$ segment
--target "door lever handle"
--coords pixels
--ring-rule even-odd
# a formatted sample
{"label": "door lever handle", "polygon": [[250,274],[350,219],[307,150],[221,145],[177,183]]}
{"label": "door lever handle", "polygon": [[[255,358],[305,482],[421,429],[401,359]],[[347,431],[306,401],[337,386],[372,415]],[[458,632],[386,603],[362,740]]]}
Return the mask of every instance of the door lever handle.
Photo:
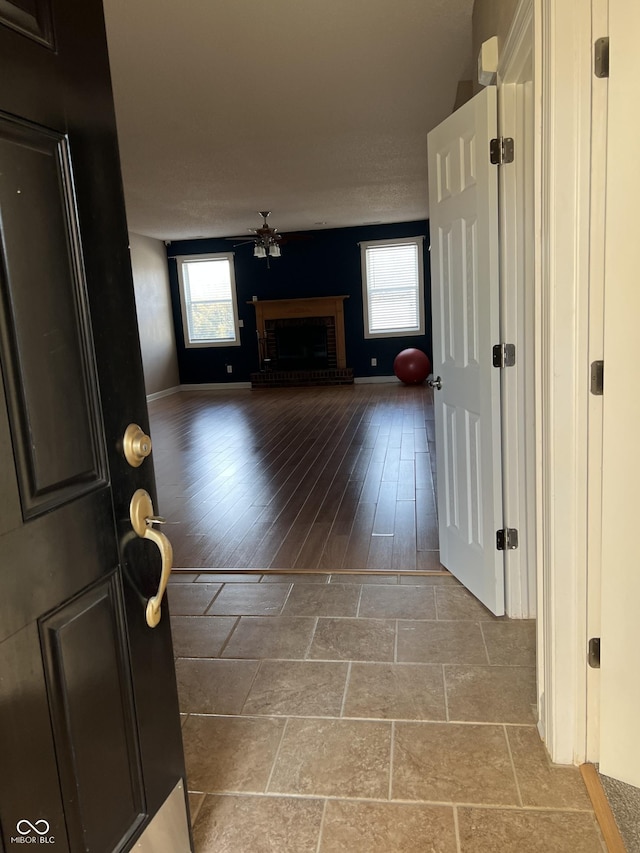
{"label": "door lever handle", "polygon": [[171,544],[166,535],[154,529],[153,524],[165,524],[165,519],[155,515],[150,495],[143,489],[138,489],[132,497],[130,505],[130,517],[133,529],[139,537],[152,541],[159,549],[161,556],[161,575],[157,593],[148,600],[146,608],[146,620],[149,627],[155,627],[159,624],[161,617],[161,605],[171,573],[173,560],[173,552]]}

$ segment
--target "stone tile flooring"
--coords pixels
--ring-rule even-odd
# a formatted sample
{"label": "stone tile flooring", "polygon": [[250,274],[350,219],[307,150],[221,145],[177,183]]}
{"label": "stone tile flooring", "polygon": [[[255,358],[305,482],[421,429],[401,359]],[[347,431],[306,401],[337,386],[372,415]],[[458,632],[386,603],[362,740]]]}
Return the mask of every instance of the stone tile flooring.
{"label": "stone tile flooring", "polygon": [[169,592],[192,819],[197,853],[483,853],[564,853],[601,853],[605,849],[578,769],[550,765],[535,728],[535,623],[495,618],[450,576],[279,574],[174,574]]}

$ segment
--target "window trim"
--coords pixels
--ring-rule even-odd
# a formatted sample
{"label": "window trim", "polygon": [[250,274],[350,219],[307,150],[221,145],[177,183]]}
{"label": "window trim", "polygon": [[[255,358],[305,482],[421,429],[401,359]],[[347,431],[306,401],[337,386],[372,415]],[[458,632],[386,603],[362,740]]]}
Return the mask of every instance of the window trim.
{"label": "window trim", "polygon": [[[241,346],[239,320],[237,302],[237,290],[235,278],[234,259],[234,252],[219,252],[202,254],[180,255],[175,257],[177,267],[184,342],[184,348],[205,348]],[[216,260],[227,259],[229,263],[231,291],[231,297],[233,316],[235,339],[199,341],[190,341],[187,306],[183,274],[183,265],[187,263],[212,259]]]}
{"label": "window trim", "polygon": [[[362,282],[363,304],[364,338],[369,339],[417,336],[425,335],[425,305],[424,282],[424,259],[423,254],[424,234],[411,237],[405,237],[390,239],[364,241],[359,243],[361,251],[361,276]],[[370,332],[368,288],[366,264],[366,257],[367,249],[372,247],[398,245],[403,244],[414,244],[417,248],[418,258],[417,262],[418,268],[418,317],[419,325],[418,329],[377,332]]]}

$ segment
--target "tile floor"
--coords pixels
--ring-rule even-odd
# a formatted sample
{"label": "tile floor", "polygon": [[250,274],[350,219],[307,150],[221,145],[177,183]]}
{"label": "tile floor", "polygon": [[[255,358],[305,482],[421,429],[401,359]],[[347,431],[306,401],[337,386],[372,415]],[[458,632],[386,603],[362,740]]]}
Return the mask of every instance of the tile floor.
{"label": "tile floor", "polygon": [[396,853],[510,853],[534,851],[601,853],[605,849],[578,769],[550,765],[535,728],[535,624],[494,618],[449,575],[197,575],[175,575],[169,591],[196,853]]}

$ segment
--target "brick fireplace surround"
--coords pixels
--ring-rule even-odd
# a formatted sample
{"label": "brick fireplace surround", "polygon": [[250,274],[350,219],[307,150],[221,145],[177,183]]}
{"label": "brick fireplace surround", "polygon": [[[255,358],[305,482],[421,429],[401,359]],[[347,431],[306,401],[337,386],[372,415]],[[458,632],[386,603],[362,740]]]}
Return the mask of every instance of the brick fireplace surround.
{"label": "brick fireplace surround", "polygon": [[[286,387],[308,385],[341,385],[353,383],[353,370],[346,367],[346,354],[343,303],[348,296],[338,296],[252,301],[256,315],[261,370],[251,374],[252,387]],[[327,356],[324,365],[302,369],[284,369],[278,365],[276,339],[278,327],[303,326],[307,323],[314,326],[320,325],[326,328],[327,340]]]}

